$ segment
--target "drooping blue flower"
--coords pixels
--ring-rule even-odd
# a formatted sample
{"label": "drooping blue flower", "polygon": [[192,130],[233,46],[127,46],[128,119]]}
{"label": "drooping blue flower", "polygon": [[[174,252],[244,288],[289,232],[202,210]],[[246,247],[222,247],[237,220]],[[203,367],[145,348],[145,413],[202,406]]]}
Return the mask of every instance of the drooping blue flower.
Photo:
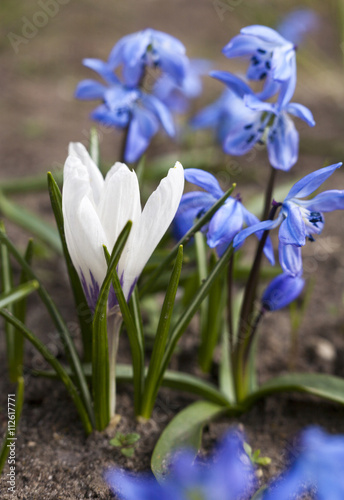
{"label": "drooping blue flower", "polygon": [[142,31],[128,35],[119,40],[112,50],[109,57],[109,63],[114,69],[123,64],[122,70],[125,82],[131,86],[135,86],[139,84],[143,76],[146,67],[160,68],[164,73],[169,75],[179,84],[181,84],[186,74],[189,63],[187,56],[185,54],[185,47],[178,39],[166,33],[151,29],[146,29]]}
{"label": "drooping blue flower", "polygon": [[285,100],[289,101],[294,93],[296,82],[296,60],[294,44],[269,27],[258,25],[252,25],[242,29],[239,35],[235,36],[223,49],[224,55],[229,58],[242,57],[250,60],[250,64],[246,74],[248,78],[254,80],[265,80],[265,87],[260,97],[266,99],[272,96],[280,89],[287,96]]}
{"label": "drooping blue flower", "polygon": [[118,470],[109,471],[106,475],[106,479],[114,493],[122,500],[187,500],[199,498],[203,500],[248,500],[255,489],[256,480],[252,463],[244,450],[242,434],[236,431],[231,431],[225,436],[217,450],[212,461],[205,464],[193,463],[193,455],[187,451],[183,451],[176,454],[172,461],[170,473],[162,484],[157,483],[151,476],[137,475]]}
{"label": "drooping blue flower", "polygon": [[302,8],[291,11],[288,15],[284,17],[281,23],[277,26],[277,30],[283,37],[291,42],[296,45],[299,45],[302,41],[307,33],[314,30],[318,27],[319,23],[319,16],[314,10],[306,8]]}
{"label": "drooping blue flower", "polygon": [[263,497],[264,500],[287,500],[298,498],[302,495],[308,493],[313,493],[315,499],[322,500],[342,500],[344,497],[344,436],[340,435],[330,435],[326,433],[321,429],[317,427],[310,427],[303,431],[297,444],[290,454],[290,467],[281,477],[274,481]]}
{"label": "drooping blue flower", "polygon": [[[179,240],[194,224],[196,219],[202,216],[216,201],[222,197],[224,193],[215,177],[208,172],[198,169],[189,168],[184,170],[184,176],[187,181],[200,187],[206,191],[194,191],[187,193],[182,197],[174,222],[176,236]],[[203,229],[207,236],[207,243],[209,247],[216,248],[217,253],[221,256],[232,241],[235,235],[242,229],[244,225],[250,226],[255,225],[259,222],[258,218],[246,209],[239,198],[228,197],[226,201],[213,216],[208,224]],[[264,248],[264,252],[271,264],[274,264],[274,258],[272,244],[269,238]],[[257,234],[259,239],[262,233]]]}
{"label": "drooping blue flower", "polygon": [[293,276],[288,273],[282,273],[272,280],[264,292],[261,300],[263,309],[267,311],[276,311],[288,305],[298,297],[304,288],[305,280],[299,275]]}
{"label": "drooping blue flower", "polygon": [[197,97],[202,91],[202,83],[201,76],[206,74],[210,70],[211,66],[209,61],[195,59],[190,61],[189,66],[181,83],[179,83],[172,77],[169,74],[165,73],[157,80],[154,86],[153,92],[159,99],[162,102],[172,111],[179,113],[184,113],[188,108],[190,99]]}
{"label": "drooping blue flower", "polygon": [[147,93],[136,87],[130,87],[120,82],[108,63],[95,59],[84,59],[84,65],[95,71],[104,78],[108,87],[94,80],[85,80],[79,83],[75,94],[77,98],[87,100],[99,99],[103,101],[91,114],[91,118],[109,127],[128,128],[128,133],[125,151],[125,161],[131,163],[140,158],[148,146],[152,138],[162,126],[169,136],[174,136],[175,130],[172,115],[166,106],[155,96]]}
{"label": "drooping blue flower", "polygon": [[304,246],[307,239],[314,241],[313,234],[320,234],[324,226],[324,220],[323,213],[340,209],[344,209],[344,190],[332,190],[326,191],[317,195],[312,199],[301,199],[307,197],[320,187],[334,172],[343,163],[338,163],[333,165],[320,169],[306,176],[294,185],[281,205],[281,209],[277,218],[273,220],[264,221],[249,227],[240,232],[234,239],[233,244],[234,248],[241,246],[246,238],[251,234],[276,228],[280,225],[279,234],[280,250],[279,248],[280,262],[283,270],[295,276],[299,274],[302,266],[300,247]]}
{"label": "drooping blue flower", "polygon": [[292,114],[303,120],[310,126],[316,125],[310,110],[301,104],[285,102],[285,96],[281,92],[277,102],[273,104],[260,100],[248,85],[239,78],[229,73],[221,71],[213,71],[210,75],[226,84],[232,93],[232,101],[234,105],[228,111],[226,126],[226,133],[223,143],[223,148],[226,153],[234,155],[244,155],[253,148],[257,142],[266,141],[268,155],[270,163],[274,168],[287,171],[296,163],[298,156],[299,136],[294,124],[288,114]]}

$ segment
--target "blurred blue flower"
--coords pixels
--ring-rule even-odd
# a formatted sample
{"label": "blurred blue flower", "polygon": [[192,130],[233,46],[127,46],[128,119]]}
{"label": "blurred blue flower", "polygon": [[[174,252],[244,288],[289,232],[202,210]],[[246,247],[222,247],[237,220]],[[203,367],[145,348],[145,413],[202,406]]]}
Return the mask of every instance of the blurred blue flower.
{"label": "blurred blue flower", "polygon": [[[200,187],[206,191],[193,191],[185,194],[182,198],[176,215],[174,220],[175,234],[179,240],[194,224],[196,219],[204,215],[218,199],[222,197],[224,193],[215,177],[210,173],[200,169],[189,168],[184,170],[184,176],[187,181]],[[220,257],[232,241],[235,235],[242,229],[244,225],[250,226],[258,224],[259,219],[245,208],[241,202],[240,197],[235,198],[229,197],[213,216],[210,221],[203,229],[207,236],[207,243],[209,247],[215,248]],[[274,258],[272,244],[269,238],[264,246],[264,252],[271,264],[274,264]],[[259,239],[262,233],[257,233]]]}
{"label": "blurred blue flower", "polygon": [[84,59],[83,64],[97,72],[106,82],[108,86],[102,84],[94,80],[84,80],[79,83],[76,90],[75,96],[80,99],[87,100],[100,99],[104,102],[91,113],[91,118],[109,127],[128,128],[128,134],[126,144],[124,161],[131,163],[140,158],[148,146],[152,138],[162,126],[170,136],[174,136],[175,130],[172,116],[169,110],[158,98],[135,87],[132,88],[120,82],[108,63],[95,59]]}
{"label": "blurred blue flower", "polygon": [[324,225],[324,220],[323,213],[333,211],[339,209],[344,209],[344,190],[332,190],[326,191],[317,195],[312,199],[306,200],[300,199],[308,196],[320,187],[334,172],[343,163],[338,163],[333,165],[320,169],[306,176],[294,185],[281,205],[281,209],[278,216],[275,220],[267,220],[251,226],[245,229],[235,236],[233,244],[234,248],[241,246],[246,238],[251,234],[275,228],[280,225],[279,234],[280,249],[279,247],[280,262],[283,270],[295,276],[299,274],[302,268],[300,247],[305,245],[307,237],[310,241],[314,241],[313,234],[320,234]]}
{"label": "blurred blue flower", "polygon": [[242,434],[233,430],[225,436],[211,461],[203,465],[193,462],[193,454],[187,451],[182,451],[174,456],[169,474],[161,484],[157,483],[151,476],[136,475],[116,469],[106,474],[106,479],[114,493],[122,500],[188,500],[192,499],[213,500],[248,500],[256,487],[256,480],[253,466],[244,449],[244,442]]}
{"label": "blurred blue flower", "polygon": [[290,455],[290,467],[281,477],[274,481],[263,497],[264,500],[288,500],[301,497],[299,496],[308,493],[312,493],[317,500],[342,500],[344,497],[344,436],[340,435],[329,435],[319,428],[315,427],[310,427],[302,432],[297,444]]}
{"label": "blurred blue flower", "polygon": [[286,101],[290,100],[294,92],[296,83],[296,61],[294,44],[269,27],[258,25],[253,25],[241,29],[240,34],[236,36],[224,47],[223,52],[227,58],[242,57],[251,60],[247,73],[247,77],[252,80],[265,80],[264,90],[260,96],[261,99],[266,99],[272,96],[280,89],[286,96]]}
{"label": "blurred blue flower", "polygon": [[300,8],[293,11],[287,15],[277,27],[277,31],[286,39],[296,45],[300,44],[307,33],[317,28],[320,20],[318,14],[314,10],[305,8]]}
{"label": "blurred blue flower", "polygon": [[305,282],[303,278],[299,275],[293,276],[288,273],[282,273],[272,280],[264,292],[262,298],[262,306],[264,310],[271,311],[276,311],[288,305],[299,296],[303,289]]}
{"label": "blurred blue flower", "polygon": [[109,63],[112,68],[116,68],[122,64],[123,66],[122,70],[124,79],[127,85],[134,86],[138,85],[143,77],[146,67],[158,68],[171,77],[179,84],[181,84],[187,72],[189,61],[185,53],[185,47],[178,39],[166,33],[151,29],[146,29],[142,31],[128,35],[119,40],[112,50],[109,57]]}
{"label": "blurred blue flower", "polygon": [[184,113],[188,108],[190,99],[197,97],[202,91],[202,83],[201,76],[207,74],[211,67],[210,61],[202,60],[195,59],[190,61],[190,64],[181,83],[177,83],[175,79],[165,72],[156,82],[154,86],[153,93],[172,111],[178,113]]}

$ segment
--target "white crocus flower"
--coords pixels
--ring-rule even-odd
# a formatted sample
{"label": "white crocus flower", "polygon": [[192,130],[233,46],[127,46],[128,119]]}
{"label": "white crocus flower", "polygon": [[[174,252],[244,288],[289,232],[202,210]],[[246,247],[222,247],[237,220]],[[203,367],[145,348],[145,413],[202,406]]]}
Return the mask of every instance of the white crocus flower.
{"label": "white crocus flower", "polygon": [[[103,244],[111,252],[118,237],[128,220],[132,220],[132,228],[118,264],[117,270],[126,299],[128,300],[145,265],[175,216],[184,189],[184,173],[182,165],[178,161],[149,198],[143,210],[141,208],[139,185],[136,173],[128,168],[125,164],[117,162],[109,171],[104,179],[101,173],[81,143],[70,143],[69,154],[64,167],[64,178],[62,202],[65,236],[70,256],[82,283],[89,306],[94,311],[101,286],[107,271],[107,265],[103,250]],[[108,330],[110,365],[110,396],[113,415],[115,404],[115,370],[118,336],[121,320],[114,291],[111,287],[108,303]]]}
{"label": "white crocus flower", "polygon": [[[70,143],[69,154],[64,167],[64,180],[62,201],[66,242],[73,263],[82,282],[90,308],[94,310],[99,292],[107,271],[107,266],[103,251],[103,245],[106,245],[110,253],[121,231],[129,220],[133,222],[131,231],[117,268],[125,297],[129,299],[134,286],[145,265],[175,216],[184,187],[184,175],[182,166],[178,161],[150,197],[142,212],[138,180],[135,172],[130,170],[125,164],[117,162],[110,170],[104,179],[82,143]],[[115,298],[110,296],[109,301],[110,310],[115,304]]]}

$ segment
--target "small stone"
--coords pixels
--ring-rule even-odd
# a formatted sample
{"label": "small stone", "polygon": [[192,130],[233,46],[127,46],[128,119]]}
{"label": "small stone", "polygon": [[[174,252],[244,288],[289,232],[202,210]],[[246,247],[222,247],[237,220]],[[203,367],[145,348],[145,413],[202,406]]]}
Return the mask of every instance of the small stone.
{"label": "small stone", "polygon": [[49,475],[48,478],[48,480],[52,480],[53,476],[51,475]]}
{"label": "small stone", "polygon": [[32,448],[36,446],[36,442],[32,441],[29,441],[27,445],[29,448]]}
{"label": "small stone", "polygon": [[332,343],[325,339],[322,339],[317,342],[315,349],[316,354],[322,359],[330,362],[334,360],[336,356],[336,352],[334,347]]}

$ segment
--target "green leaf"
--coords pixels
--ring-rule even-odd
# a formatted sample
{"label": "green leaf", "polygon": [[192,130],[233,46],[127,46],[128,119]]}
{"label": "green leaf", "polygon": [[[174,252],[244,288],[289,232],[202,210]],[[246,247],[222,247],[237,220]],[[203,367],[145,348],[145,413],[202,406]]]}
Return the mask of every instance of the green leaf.
{"label": "green leaf", "polygon": [[137,433],[129,433],[125,435],[125,437],[124,442],[127,446],[135,444],[141,437],[141,435]]}
{"label": "green leaf", "polygon": [[59,236],[55,228],[45,221],[30,211],[26,207],[25,209],[7,198],[0,192],[0,212],[10,220],[34,235],[45,243],[55,251],[60,254],[63,253]]}
{"label": "green leaf", "polygon": [[163,431],[154,449],[151,461],[151,467],[154,474],[158,480],[162,480],[164,475],[168,472],[168,466],[171,458],[176,449],[188,447],[194,449],[194,456],[196,456],[201,445],[202,429],[207,422],[220,416],[224,411],[223,406],[203,401],[198,401],[190,405],[176,415]]}
{"label": "green leaf", "polygon": [[84,361],[87,362],[91,361],[92,353],[92,314],[89,307],[77,272],[75,269],[70,257],[65,238],[63,214],[62,209],[62,196],[59,188],[54,178],[49,171],[47,175],[48,181],[48,187],[51,204],[55,218],[61,242],[68,273],[80,326],[83,344],[84,357]]}
{"label": "green leaf", "polygon": [[[79,389],[90,419],[93,424],[94,422],[94,416],[92,402],[87,383],[84,375],[79,357],[69,331],[60,313],[51,297],[41,283],[37,291],[56,327],[62,342],[69,362],[73,372]],[[0,243],[6,246],[8,250],[20,265],[27,276],[30,279],[39,281],[28,262],[21,255],[13,244],[6,235],[0,228]]]}
{"label": "green leaf", "polygon": [[172,275],[166,293],[160,316],[152,354],[149,365],[148,373],[146,378],[141,411],[141,415],[146,418],[150,418],[151,414],[159,388],[159,382],[161,366],[168,337],[173,310],[177,290],[183,262],[183,247],[180,245]]}
{"label": "green leaf", "polygon": [[331,375],[316,373],[293,373],[273,378],[258,388],[259,389],[247,397],[242,403],[246,408],[251,406],[257,400],[275,393],[284,392],[297,392],[306,393],[326,399],[337,403],[344,404],[344,379]]}
{"label": "green leaf", "polygon": [[0,313],[7,321],[11,322],[16,329],[21,332],[24,336],[40,353],[43,357],[53,368],[69,393],[78,411],[87,434],[92,433],[92,425],[83,402],[80,397],[77,389],[67,372],[55,357],[37,337],[34,333],[27,329],[25,325],[11,314],[11,313],[4,309],[0,309]]}
{"label": "green leaf", "polygon": [[[135,414],[138,415],[140,411],[141,399],[143,387],[144,375],[144,355],[142,339],[140,333],[137,331],[135,322],[125,298],[123,292],[117,272],[115,267],[113,267],[112,274],[112,282],[113,286],[123,318],[124,323],[126,327],[131,349],[133,367],[134,399]],[[111,262],[108,255],[105,253],[107,258],[108,266],[110,266]]]}
{"label": "green leaf", "polygon": [[131,448],[122,448],[121,450],[121,454],[128,458],[132,458],[134,455],[135,451],[133,447],[129,447]]}
{"label": "green leaf", "polygon": [[[19,377],[17,381],[17,387],[15,399],[14,417],[14,421],[15,425],[10,431],[15,433],[17,428],[20,420],[24,399],[24,381],[23,377]],[[10,449],[9,445],[11,441],[11,438],[15,437],[14,435],[9,433],[9,429],[8,429],[3,440],[0,452],[0,474],[1,474],[7,459]]]}
{"label": "green leaf", "polygon": [[111,416],[110,411],[110,383],[109,358],[108,341],[107,318],[108,298],[113,272],[117,265],[131,230],[132,222],[128,221],[118,237],[108,263],[108,270],[100,290],[99,295],[95,309],[92,326],[93,330],[92,357],[92,382],[94,409],[97,429],[102,430],[108,425]]}
{"label": "green leaf", "polygon": [[0,308],[4,308],[13,303],[21,300],[39,288],[39,284],[36,280],[32,280],[16,287],[12,288],[12,290],[8,292],[4,293],[0,295]]}
{"label": "green leaf", "polygon": [[160,376],[162,380],[164,372],[166,370],[179,339],[183,333],[202,302],[209,292],[214,282],[217,278],[224,270],[233,251],[232,245],[230,245],[215,266],[195,295],[192,301],[181,316],[171,334],[165,353]]}
{"label": "green leaf", "polygon": [[198,231],[207,223],[220,207],[224,204],[226,200],[232,193],[236,186],[234,183],[233,186],[206,212],[180,240],[173,248],[168,255],[157,267],[151,274],[148,280],[141,288],[140,294],[141,296],[148,291],[149,291],[151,286],[155,284],[160,275],[173,260],[177,254],[179,249],[180,245],[185,245],[192,237]]}
{"label": "green leaf", "polygon": [[117,435],[109,441],[110,444],[115,447],[119,447],[123,446],[122,439],[118,438]]}

